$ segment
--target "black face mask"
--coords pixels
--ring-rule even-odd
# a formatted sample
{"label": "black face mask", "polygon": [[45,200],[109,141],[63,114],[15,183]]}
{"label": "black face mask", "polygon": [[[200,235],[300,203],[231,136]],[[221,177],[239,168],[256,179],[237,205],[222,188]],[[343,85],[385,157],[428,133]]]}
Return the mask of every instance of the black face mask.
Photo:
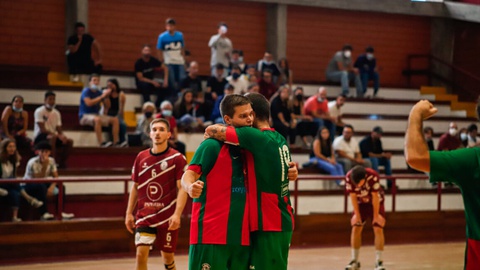
{"label": "black face mask", "polygon": [[153,112],[145,112],[145,114],[144,114],[146,118],[151,118],[153,114]]}
{"label": "black face mask", "polygon": [[295,96],[298,101],[302,101],[303,99],[303,95],[299,94]]}

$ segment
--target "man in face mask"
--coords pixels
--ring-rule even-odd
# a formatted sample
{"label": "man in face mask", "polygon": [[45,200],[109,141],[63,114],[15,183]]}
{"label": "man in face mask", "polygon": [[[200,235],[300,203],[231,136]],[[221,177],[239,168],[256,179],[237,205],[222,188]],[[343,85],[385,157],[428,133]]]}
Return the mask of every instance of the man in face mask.
{"label": "man in face mask", "polygon": [[59,163],[59,167],[63,168],[66,167],[66,161],[73,145],[73,140],[65,136],[62,130],[61,114],[55,107],[56,96],[54,92],[50,91],[45,93],[44,105],[36,109],[34,113],[34,119],[35,123],[34,128],[34,144],[36,145],[42,142],[48,142],[51,147],[51,154]]}
{"label": "man in face mask", "polygon": [[272,80],[275,84],[277,78],[280,74],[280,71],[271,53],[267,51],[267,52],[264,53],[264,57],[258,61],[257,66],[257,71],[261,74],[266,70],[270,70],[272,74]]}
{"label": "man in face mask", "polygon": [[248,82],[245,77],[241,74],[241,70],[239,66],[234,64],[231,71],[231,75],[227,77],[227,79],[228,83],[234,87],[234,93],[237,94],[243,94],[247,92],[248,84]]}
{"label": "man in face mask", "polygon": [[308,115],[312,117],[314,122],[317,124],[316,129],[321,127],[326,125],[331,131],[332,127],[331,125],[336,123],[337,119],[336,117],[332,117],[329,112],[327,96],[327,92],[325,87],[320,87],[317,94],[312,96],[305,101],[304,107],[305,115]]}
{"label": "man in face mask", "polygon": [[363,97],[363,92],[362,85],[358,69],[353,67],[352,55],[353,47],[347,44],[348,45],[344,45],[341,51],[337,51],[332,58],[329,63],[326,70],[326,77],[328,81],[337,82],[341,83],[342,90],[342,94],[348,97],[349,91],[349,82],[353,80],[355,82],[356,90],[357,97]]}
{"label": "man in face mask", "polygon": [[178,151],[184,155],[185,155],[186,147],[184,143],[180,141],[178,141],[178,131],[176,119],[173,116],[173,106],[170,101],[163,101],[160,106],[160,113],[155,116],[155,118],[162,118],[166,119],[169,123],[171,135],[169,139],[169,146],[170,146]]}
{"label": "man in face mask", "polygon": [[374,48],[370,46],[366,48],[365,53],[359,56],[356,61],[354,65],[359,71],[360,76],[362,83],[363,94],[365,94],[367,90],[368,82],[371,80],[374,84],[373,86],[374,90],[373,97],[376,97],[379,87],[379,76],[376,65],[376,59],[374,55]]}
{"label": "man in face mask", "polygon": [[442,151],[447,151],[454,150],[460,148],[461,144],[461,141],[458,135],[458,128],[456,123],[452,121],[449,125],[449,130],[440,137],[438,145],[437,150]]}

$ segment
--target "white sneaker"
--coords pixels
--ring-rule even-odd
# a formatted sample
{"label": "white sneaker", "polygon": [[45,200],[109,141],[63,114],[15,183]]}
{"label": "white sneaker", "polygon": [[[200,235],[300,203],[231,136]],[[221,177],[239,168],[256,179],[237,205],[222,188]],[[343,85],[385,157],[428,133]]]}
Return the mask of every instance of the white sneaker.
{"label": "white sneaker", "polygon": [[12,222],[21,222],[22,220],[22,219],[17,217],[13,217],[12,220]]}
{"label": "white sneaker", "polygon": [[75,217],[76,216],[72,213],[68,213],[62,212],[62,218],[65,219],[71,219]]}
{"label": "white sneaker", "polygon": [[46,212],[41,216],[41,220],[52,220],[54,219],[54,215],[48,212]]}
{"label": "white sneaker", "polygon": [[32,198],[32,201],[31,199],[30,203],[34,208],[38,208],[42,206],[44,204],[43,202],[36,199],[37,198]]}
{"label": "white sneaker", "polygon": [[0,188],[0,196],[3,196],[1,197],[6,196],[8,195],[8,191],[6,189]]}
{"label": "white sneaker", "polygon": [[374,270],[385,270],[384,266],[383,268],[383,262],[381,261],[377,261],[379,262],[376,262]]}
{"label": "white sneaker", "polygon": [[354,260],[353,260],[346,266],[345,270],[359,270],[360,268],[360,263]]}

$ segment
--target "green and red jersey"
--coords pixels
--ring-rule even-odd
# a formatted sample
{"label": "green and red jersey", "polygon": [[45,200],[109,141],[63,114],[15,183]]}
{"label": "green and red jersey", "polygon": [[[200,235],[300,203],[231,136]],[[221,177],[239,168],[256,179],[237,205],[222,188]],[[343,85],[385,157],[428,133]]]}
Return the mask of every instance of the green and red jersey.
{"label": "green and red jersey", "polygon": [[208,139],[201,143],[196,151],[188,169],[200,174],[200,180],[204,182],[203,192],[200,197],[193,200],[190,237],[190,244],[212,244],[235,245],[249,245],[248,212],[242,160],[241,149],[236,146],[228,145],[213,139]]}
{"label": "green and red jersey", "polygon": [[473,148],[462,149],[451,151],[430,151],[430,182],[455,182],[461,190],[464,204],[466,221],[466,227],[467,247],[465,257],[465,269],[470,270],[477,269],[480,265],[480,148],[475,147]]}
{"label": "green and red jersey", "polygon": [[226,134],[226,143],[240,146],[248,151],[244,152],[246,163],[247,180],[246,182],[249,212],[250,231],[270,231],[283,232],[293,231],[294,224],[293,211],[290,200],[288,172],[289,166],[291,159],[289,148],[285,138],[280,134],[272,129],[263,129],[261,130],[249,127],[236,128],[228,127]]}

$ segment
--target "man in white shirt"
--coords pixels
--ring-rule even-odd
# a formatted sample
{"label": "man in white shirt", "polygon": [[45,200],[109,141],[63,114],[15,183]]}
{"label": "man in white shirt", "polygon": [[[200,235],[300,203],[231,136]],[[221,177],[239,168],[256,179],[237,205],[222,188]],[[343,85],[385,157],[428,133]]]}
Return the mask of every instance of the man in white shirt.
{"label": "man in white shirt", "polygon": [[[232,53],[233,47],[231,40],[226,36],[228,30],[228,26],[224,22],[220,22],[218,26],[218,33],[210,38],[208,45],[211,49],[211,64],[210,62],[212,76],[215,76],[215,68],[216,64],[220,63],[227,67],[229,66],[231,53]],[[228,71],[229,70],[225,69],[224,77],[228,76]]]}
{"label": "man in white shirt", "polygon": [[342,120],[342,115],[341,108],[344,104],[345,102],[346,96],[342,94],[340,94],[335,100],[328,102],[328,107],[330,116],[336,119],[336,122],[332,124],[332,129],[330,130],[331,138],[334,138],[337,134],[341,134],[344,126],[345,124]]}
{"label": "man in white shirt", "polygon": [[353,126],[346,124],[343,129],[342,135],[336,138],[333,143],[333,147],[337,156],[337,161],[343,165],[345,173],[347,172],[356,165],[361,165],[370,168],[372,167],[370,160],[366,159],[362,159],[361,155],[358,141],[353,137],[354,131]]}
{"label": "man in white shirt", "polygon": [[66,161],[73,146],[73,140],[67,137],[63,134],[62,127],[61,114],[55,107],[56,96],[54,92],[49,91],[45,93],[44,104],[35,110],[34,115],[34,144],[36,145],[41,142],[46,141],[52,146],[51,153],[54,158],[60,162],[59,165],[62,168],[66,167]]}
{"label": "man in white shirt", "polygon": [[234,94],[242,94],[242,95],[247,92],[248,85],[248,81],[244,78],[246,77],[241,74],[241,70],[239,66],[235,64],[232,68],[231,75],[227,77],[227,79],[228,83],[234,87]]}

